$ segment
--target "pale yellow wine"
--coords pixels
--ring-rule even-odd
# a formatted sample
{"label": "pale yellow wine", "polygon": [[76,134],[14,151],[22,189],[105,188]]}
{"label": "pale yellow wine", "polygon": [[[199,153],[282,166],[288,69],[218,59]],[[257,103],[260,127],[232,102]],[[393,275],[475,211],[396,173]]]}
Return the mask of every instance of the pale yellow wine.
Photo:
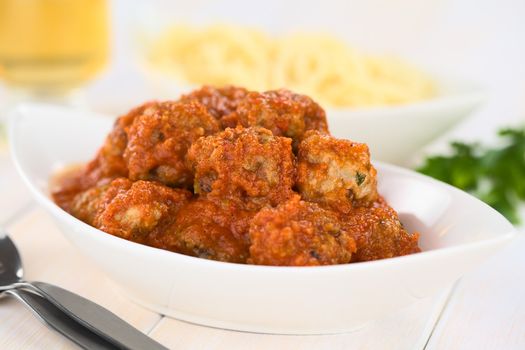
{"label": "pale yellow wine", "polygon": [[9,85],[25,88],[66,90],[77,86],[94,76],[104,65],[108,58],[109,41],[108,24],[108,3],[104,0],[0,0],[0,79]]}

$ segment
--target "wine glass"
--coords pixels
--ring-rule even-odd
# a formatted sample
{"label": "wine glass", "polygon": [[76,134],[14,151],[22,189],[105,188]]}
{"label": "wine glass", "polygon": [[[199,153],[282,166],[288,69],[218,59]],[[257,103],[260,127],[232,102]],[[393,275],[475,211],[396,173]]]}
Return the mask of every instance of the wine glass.
{"label": "wine glass", "polygon": [[0,0],[0,80],[4,81],[10,105],[22,101],[41,101],[68,104],[74,104],[79,101],[79,88],[102,70],[108,60],[109,52],[109,29],[108,4],[106,0]]}

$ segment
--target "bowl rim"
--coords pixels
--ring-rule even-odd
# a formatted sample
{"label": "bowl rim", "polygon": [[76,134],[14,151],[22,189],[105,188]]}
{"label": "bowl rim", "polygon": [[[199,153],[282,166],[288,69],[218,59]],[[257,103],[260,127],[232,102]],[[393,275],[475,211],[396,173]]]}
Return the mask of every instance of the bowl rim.
{"label": "bowl rim", "polygon": [[[243,264],[213,260],[190,256],[137,243],[114,236],[89,225],[76,218],[62,209],[47,195],[32,182],[23,167],[17,146],[16,129],[23,118],[18,114],[28,107],[42,107],[42,104],[26,104],[16,108],[9,113],[8,124],[8,140],[10,156],[19,175],[38,203],[50,212],[61,221],[66,221],[70,225],[77,226],[82,233],[92,234],[95,239],[105,241],[105,244],[118,245],[127,250],[148,255],[155,255],[160,259],[179,260],[183,263],[195,264],[214,269],[220,268],[256,272],[254,271],[281,273],[317,273],[336,272],[342,270],[364,270],[379,267],[391,267],[397,265],[401,262],[410,262],[416,260],[430,259],[455,253],[459,251],[472,250],[497,243],[511,240],[521,235],[519,231],[501,214],[487,204],[467,193],[455,187],[414,171],[379,161],[372,161],[379,171],[385,170],[398,173],[404,177],[410,177],[422,180],[456,195],[465,196],[487,210],[501,222],[501,233],[494,237],[447,247],[424,251],[418,253],[384,259],[356,263],[316,266],[272,266]],[[90,118],[108,119],[103,114],[99,113],[77,110]],[[45,104],[45,108],[51,107],[74,112],[76,110],[63,107]]]}

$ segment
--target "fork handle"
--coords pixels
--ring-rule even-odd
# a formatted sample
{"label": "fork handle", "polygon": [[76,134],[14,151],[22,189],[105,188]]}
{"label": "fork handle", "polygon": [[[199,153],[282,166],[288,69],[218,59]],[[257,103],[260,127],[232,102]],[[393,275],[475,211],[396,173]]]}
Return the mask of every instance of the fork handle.
{"label": "fork handle", "polygon": [[20,289],[10,289],[1,293],[6,295],[11,296],[20,301],[42,322],[50,328],[61,334],[84,349],[114,350],[118,348],[104,339],[98,336],[69,317],[54,305],[42,297],[38,295],[28,291]]}
{"label": "fork handle", "polygon": [[41,295],[77,322],[85,327],[94,333],[122,349],[139,350],[145,349],[152,350],[166,350],[168,349],[141,332],[105,308],[85,298],[57,286],[42,282],[23,282],[23,287],[32,290]]}

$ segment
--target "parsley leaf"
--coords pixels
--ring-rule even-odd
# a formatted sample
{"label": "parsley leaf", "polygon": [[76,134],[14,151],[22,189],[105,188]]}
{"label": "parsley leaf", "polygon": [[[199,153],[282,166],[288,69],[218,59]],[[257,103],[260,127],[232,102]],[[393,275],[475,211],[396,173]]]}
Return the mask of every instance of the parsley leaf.
{"label": "parsley leaf", "polygon": [[519,223],[518,208],[522,201],[525,201],[525,128],[501,129],[498,134],[502,142],[502,146],[489,148],[477,143],[469,143],[455,142],[451,143],[452,152],[449,156],[440,155],[428,157],[418,171],[471,193],[479,198],[497,210],[514,223]]}

